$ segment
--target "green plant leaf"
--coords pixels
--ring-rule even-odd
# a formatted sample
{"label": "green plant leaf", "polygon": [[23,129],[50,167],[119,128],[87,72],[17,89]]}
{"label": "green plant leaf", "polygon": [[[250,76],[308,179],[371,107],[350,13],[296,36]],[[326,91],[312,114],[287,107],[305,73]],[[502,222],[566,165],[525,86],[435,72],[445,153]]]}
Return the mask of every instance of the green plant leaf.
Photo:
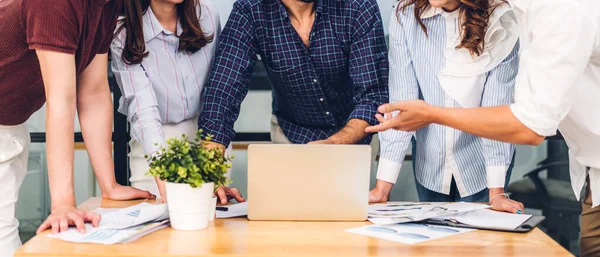
{"label": "green plant leaf", "polygon": [[186,183],[193,187],[199,187],[208,182],[214,182],[216,187],[230,182],[225,175],[231,167],[232,158],[225,157],[222,152],[216,149],[207,149],[204,140],[208,141],[212,140],[212,136],[208,135],[204,135],[202,130],[197,131],[195,141],[190,141],[184,134],[180,137],[170,138],[166,140],[166,146],[161,147],[160,151],[149,159],[151,163],[148,173],[153,176],[157,176],[162,180],[174,183]]}

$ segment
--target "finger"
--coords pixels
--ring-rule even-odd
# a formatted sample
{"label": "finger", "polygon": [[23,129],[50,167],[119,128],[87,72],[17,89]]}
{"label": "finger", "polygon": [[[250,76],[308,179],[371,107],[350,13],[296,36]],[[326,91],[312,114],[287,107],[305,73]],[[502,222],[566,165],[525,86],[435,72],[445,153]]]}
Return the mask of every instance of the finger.
{"label": "finger", "polygon": [[232,188],[230,191],[231,194],[238,203],[246,202],[245,201],[245,200],[237,188]]}
{"label": "finger", "polygon": [[137,190],[136,195],[137,195],[136,198],[151,199],[155,199],[156,197],[156,196],[152,194],[148,191],[136,189]]}
{"label": "finger", "polygon": [[385,122],[374,126],[370,126],[365,129],[366,132],[368,133],[372,133],[384,131],[388,130],[393,128],[393,124],[391,120]]}
{"label": "finger", "polygon": [[74,213],[69,213],[71,214],[68,214],[69,219],[73,222],[77,230],[81,233],[85,233],[85,224],[84,220],[82,216]]}
{"label": "finger", "polygon": [[384,123],[388,121],[387,119],[380,114],[376,114],[376,116],[375,116],[377,120],[381,123]]}
{"label": "finger", "polygon": [[59,221],[58,219],[54,219],[51,221],[52,227],[52,233],[54,234],[58,234],[60,232],[59,229]]}
{"label": "finger", "polygon": [[69,223],[67,218],[65,217],[64,217],[60,219],[59,223],[60,227],[60,231],[58,232],[66,232],[68,230],[69,224],[67,223]]}
{"label": "finger", "polygon": [[524,213],[524,207],[523,203],[519,202],[518,203],[520,207],[520,211],[521,209]]}
{"label": "finger", "polygon": [[524,212],[523,207],[522,209],[522,204],[521,204],[518,202],[513,202],[513,205],[516,210],[515,209],[515,213],[519,214],[523,214]]}
{"label": "finger", "polygon": [[42,233],[43,232],[49,228],[51,227],[51,223],[47,220],[43,222],[38,228],[36,232],[36,234]]}
{"label": "finger", "polygon": [[518,205],[515,204],[509,201],[507,201],[505,205],[506,207],[503,209],[507,212],[513,213],[517,213],[518,209],[519,211]]}
{"label": "finger", "polygon": [[94,226],[92,227],[96,227],[98,226],[100,221],[101,221],[101,215],[94,212],[89,212],[89,211],[84,213],[84,222],[89,223],[90,223]]}
{"label": "finger", "polygon": [[390,113],[394,111],[403,111],[405,108],[405,104],[401,102],[397,102],[399,103],[391,103],[382,105],[378,108],[378,112],[383,113]]}
{"label": "finger", "polygon": [[223,188],[222,187],[217,190],[217,195],[220,200],[221,204],[226,204],[228,201],[227,196]]}

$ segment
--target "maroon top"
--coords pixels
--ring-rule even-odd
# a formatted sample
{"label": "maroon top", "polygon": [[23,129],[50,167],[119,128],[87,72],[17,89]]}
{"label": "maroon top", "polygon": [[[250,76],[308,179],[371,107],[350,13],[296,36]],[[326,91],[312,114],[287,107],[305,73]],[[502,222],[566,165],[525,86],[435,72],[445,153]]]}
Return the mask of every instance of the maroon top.
{"label": "maroon top", "polygon": [[97,54],[107,54],[123,0],[3,0],[0,7],[0,125],[15,125],[23,123],[36,111],[42,107],[45,101],[45,93],[38,60],[34,49],[41,49],[67,53],[75,55],[77,74],[82,72]]}

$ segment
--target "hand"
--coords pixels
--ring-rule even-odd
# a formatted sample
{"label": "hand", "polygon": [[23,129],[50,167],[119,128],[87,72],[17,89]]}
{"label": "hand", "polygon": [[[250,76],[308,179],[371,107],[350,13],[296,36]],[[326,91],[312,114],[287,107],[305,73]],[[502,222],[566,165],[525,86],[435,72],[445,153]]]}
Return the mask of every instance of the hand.
{"label": "hand", "polygon": [[161,179],[157,177],[155,178],[160,195],[160,198],[156,201],[159,203],[165,203],[167,202],[166,185],[165,181],[159,180]]}
{"label": "hand", "polygon": [[102,192],[102,198],[111,200],[115,200],[119,201],[123,200],[144,199],[154,199],[157,197],[150,193],[150,192],[138,189],[132,187],[119,185],[118,184],[107,190],[107,192]]}
{"label": "hand", "polygon": [[369,194],[369,203],[383,203],[388,201],[388,198],[390,193],[393,186],[393,184],[385,181],[379,180],[377,180],[375,188],[370,191]]}
{"label": "hand", "polygon": [[[490,203],[492,209],[498,211],[507,212],[511,213],[524,214],[524,205],[520,202],[512,200],[504,196],[500,195],[500,196],[495,197]],[[499,194],[496,192],[492,192],[496,190],[490,189],[490,200],[493,196]],[[503,190],[501,190],[500,193],[503,193]]]}
{"label": "hand", "polygon": [[[365,131],[369,133],[381,132],[389,129],[393,129],[407,131],[415,131],[426,126],[427,126],[433,122],[432,113],[434,107],[421,100],[412,100],[410,101],[405,101],[396,103],[386,104],[379,107],[378,111],[385,114],[385,118],[382,114],[377,114],[376,117],[381,124],[368,127]],[[393,118],[392,112],[396,111],[400,112]]]}
{"label": "hand", "polygon": [[208,141],[204,141],[203,143],[207,150],[215,149],[219,149],[223,154],[226,150],[226,146],[222,144],[216,142]]}
{"label": "hand", "polygon": [[101,217],[99,214],[93,212],[80,210],[72,206],[67,205],[63,206],[60,206],[53,209],[49,217],[41,224],[36,233],[38,234],[52,227],[52,233],[56,234],[67,231],[69,226],[76,226],[78,231],[81,233],[85,233],[85,223],[92,223],[93,227],[97,227],[100,221]]}
{"label": "hand", "polygon": [[237,188],[230,188],[225,186],[221,186],[216,190],[215,194],[219,199],[221,204],[226,204],[230,199],[234,199],[239,203],[245,202],[245,200]]}

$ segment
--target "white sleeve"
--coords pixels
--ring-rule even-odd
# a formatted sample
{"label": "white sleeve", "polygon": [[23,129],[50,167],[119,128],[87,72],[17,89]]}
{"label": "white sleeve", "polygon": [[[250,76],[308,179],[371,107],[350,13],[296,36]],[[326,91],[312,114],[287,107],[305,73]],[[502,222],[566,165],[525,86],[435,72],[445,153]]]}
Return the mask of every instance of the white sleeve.
{"label": "white sleeve", "polygon": [[559,124],[569,112],[573,98],[573,91],[590,59],[597,35],[597,28],[591,17],[587,17],[584,11],[577,1],[563,0],[545,0],[541,1],[533,1],[527,10],[527,17],[523,24],[528,25],[525,32],[526,38],[521,38],[524,43],[524,48],[521,54],[521,62],[515,88],[515,103],[511,105],[511,109],[516,118],[533,131],[542,136],[551,136],[556,134]]}

